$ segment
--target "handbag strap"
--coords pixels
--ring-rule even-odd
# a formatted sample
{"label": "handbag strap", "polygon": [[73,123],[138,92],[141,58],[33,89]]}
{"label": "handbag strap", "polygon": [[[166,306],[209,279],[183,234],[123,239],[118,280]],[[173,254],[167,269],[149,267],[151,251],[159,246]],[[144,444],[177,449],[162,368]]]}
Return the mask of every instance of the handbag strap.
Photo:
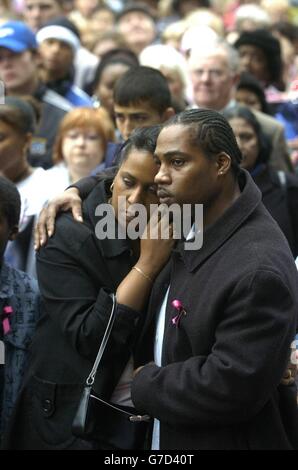
{"label": "handbag strap", "polygon": [[115,318],[116,300],[116,298],[114,294],[110,294],[113,303],[112,306],[111,312],[107,326],[100,346],[94,363],[91,371],[85,383],[89,386],[93,385],[95,378],[96,373],[101,360],[107,345],[114,322]]}

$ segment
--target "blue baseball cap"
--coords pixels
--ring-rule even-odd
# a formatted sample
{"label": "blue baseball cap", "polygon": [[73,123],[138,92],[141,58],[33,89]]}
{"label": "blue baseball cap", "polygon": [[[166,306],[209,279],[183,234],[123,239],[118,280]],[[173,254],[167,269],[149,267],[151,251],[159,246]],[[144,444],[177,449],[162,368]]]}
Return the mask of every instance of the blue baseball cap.
{"label": "blue baseball cap", "polygon": [[6,48],[14,52],[19,53],[29,49],[37,49],[38,46],[36,41],[35,34],[31,30],[24,22],[18,21],[12,21],[4,23],[0,27],[0,47]]}

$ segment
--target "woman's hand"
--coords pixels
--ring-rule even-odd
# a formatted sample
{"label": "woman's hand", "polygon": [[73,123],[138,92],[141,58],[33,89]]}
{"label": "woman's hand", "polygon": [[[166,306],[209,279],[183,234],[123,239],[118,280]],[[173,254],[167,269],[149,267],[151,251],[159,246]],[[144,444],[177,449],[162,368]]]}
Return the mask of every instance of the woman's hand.
{"label": "woman's hand", "polygon": [[36,251],[42,246],[46,244],[48,238],[53,235],[55,227],[55,219],[59,211],[67,211],[71,210],[75,220],[79,222],[83,222],[82,213],[82,201],[79,195],[78,189],[74,188],[69,188],[60,195],[52,199],[45,208],[43,208],[39,216],[34,235],[34,247]]}
{"label": "woman's hand", "polygon": [[170,222],[167,210],[164,214],[161,214],[157,224],[152,222],[157,219],[153,216],[149,221],[142,237],[141,244],[140,256],[136,266],[143,270],[147,275],[154,279],[156,276],[167,262],[169,258],[175,242],[173,238],[173,224]]}
{"label": "woman's hand", "polygon": [[141,240],[141,253],[138,261],[117,289],[117,299],[118,303],[125,305],[137,311],[141,311],[145,306],[150,294],[154,280],[168,260],[175,242],[173,238],[173,226],[168,220],[167,216],[161,216],[160,220],[156,219],[157,223],[152,224],[152,220],[148,224]]}

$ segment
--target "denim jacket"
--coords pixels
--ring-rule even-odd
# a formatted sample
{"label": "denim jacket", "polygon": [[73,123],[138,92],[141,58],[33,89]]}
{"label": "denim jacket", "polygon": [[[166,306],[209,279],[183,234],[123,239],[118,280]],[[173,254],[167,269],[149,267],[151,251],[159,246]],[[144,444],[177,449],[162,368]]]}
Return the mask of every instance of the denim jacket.
{"label": "denim jacket", "polygon": [[[1,348],[0,355],[0,437],[13,410],[26,368],[29,347],[31,343],[36,324],[39,314],[39,294],[37,282],[29,277],[27,274],[9,267],[4,263],[0,269],[0,344]],[[4,308],[8,306],[13,308],[9,319],[10,331],[4,335],[3,322]]]}

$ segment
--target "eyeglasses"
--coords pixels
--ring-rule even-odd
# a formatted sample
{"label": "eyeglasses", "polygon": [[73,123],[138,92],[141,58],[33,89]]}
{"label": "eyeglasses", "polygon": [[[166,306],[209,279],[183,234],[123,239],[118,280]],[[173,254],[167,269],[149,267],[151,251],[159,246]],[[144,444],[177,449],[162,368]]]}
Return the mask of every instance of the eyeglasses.
{"label": "eyeglasses", "polygon": [[227,71],[219,69],[196,69],[191,72],[194,74],[199,78],[202,78],[202,76],[207,75],[208,75],[210,79],[217,80],[215,79],[220,79],[227,76]]}

